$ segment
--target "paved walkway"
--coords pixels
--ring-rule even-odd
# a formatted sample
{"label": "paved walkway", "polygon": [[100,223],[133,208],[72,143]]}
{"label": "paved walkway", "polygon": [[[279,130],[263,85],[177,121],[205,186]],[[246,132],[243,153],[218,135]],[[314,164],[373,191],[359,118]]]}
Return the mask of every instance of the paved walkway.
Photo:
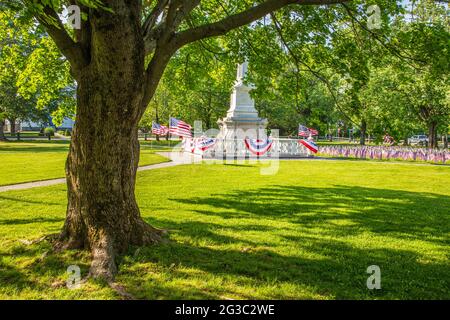
{"label": "paved walkway", "polygon": [[[139,167],[137,171],[144,171],[163,168],[175,166],[185,164],[190,164],[196,162],[201,161],[201,157],[178,152],[158,152],[158,154],[167,158],[172,161],[143,166]],[[28,189],[38,187],[42,187],[49,186],[66,183],[66,179],[64,178],[55,179],[47,180],[17,184],[4,186],[0,186],[0,192],[4,192],[8,191]]]}
{"label": "paved walkway", "polygon": [[[138,171],[144,171],[163,168],[171,167],[186,164],[190,164],[203,161],[202,160],[201,156],[179,152],[158,152],[156,153],[171,160],[168,162],[159,163],[145,166],[138,167]],[[10,185],[4,186],[0,186],[0,192],[4,192],[8,191],[28,189],[38,187],[42,187],[49,186],[66,183],[66,178],[57,178],[59,179],[54,179]],[[340,158],[327,158],[316,157],[312,158],[304,158],[282,159],[283,161],[288,160],[347,160]],[[419,163],[418,164],[412,163],[404,163],[411,165],[430,165]],[[404,164],[399,162],[385,162],[383,163],[398,164]],[[260,161],[269,160],[271,159],[260,159]],[[213,159],[209,159],[205,161],[214,161]],[[369,162],[374,162],[374,161],[366,161]],[[378,160],[377,163],[381,163]]]}

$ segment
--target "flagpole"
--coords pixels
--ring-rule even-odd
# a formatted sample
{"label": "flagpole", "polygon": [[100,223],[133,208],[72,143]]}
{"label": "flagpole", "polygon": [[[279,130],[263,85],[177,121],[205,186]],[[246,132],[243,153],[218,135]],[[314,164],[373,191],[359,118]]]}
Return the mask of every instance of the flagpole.
{"label": "flagpole", "polygon": [[171,140],[170,142],[171,136],[170,130],[171,124],[171,115],[169,115],[168,130],[168,135],[169,149],[171,146]]}

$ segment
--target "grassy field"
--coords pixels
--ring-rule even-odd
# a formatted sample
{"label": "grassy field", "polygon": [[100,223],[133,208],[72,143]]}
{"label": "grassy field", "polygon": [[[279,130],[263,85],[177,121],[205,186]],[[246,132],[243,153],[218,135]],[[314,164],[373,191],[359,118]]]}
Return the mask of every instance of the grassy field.
{"label": "grassy field", "polygon": [[[226,165],[186,165],[138,173],[137,197],[145,220],[155,226],[169,230],[169,243],[130,251],[120,259],[120,272],[115,280],[138,299],[229,299],[450,299],[450,168],[443,166],[347,161],[320,161],[303,160],[282,162],[278,175],[262,176],[257,165],[230,164]],[[0,299],[112,299],[120,297],[112,289],[100,282],[90,280],[79,289],[69,290],[65,285],[67,267],[73,264],[80,265],[83,275],[87,274],[89,260],[87,252],[71,251],[60,254],[53,254],[47,241],[31,245],[22,244],[18,239],[34,239],[57,231],[63,226],[66,191],[63,185],[37,189],[0,193]],[[368,290],[366,286],[366,268],[377,264],[381,269],[381,290]]]}
{"label": "grassy field", "polygon": [[[27,142],[0,142],[0,186],[26,182],[64,177],[64,171],[65,163],[69,147],[69,142],[65,141],[41,141]],[[140,165],[148,165],[167,161],[167,159],[159,155],[154,153],[156,149],[152,149],[148,146],[144,146],[141,150]]]}

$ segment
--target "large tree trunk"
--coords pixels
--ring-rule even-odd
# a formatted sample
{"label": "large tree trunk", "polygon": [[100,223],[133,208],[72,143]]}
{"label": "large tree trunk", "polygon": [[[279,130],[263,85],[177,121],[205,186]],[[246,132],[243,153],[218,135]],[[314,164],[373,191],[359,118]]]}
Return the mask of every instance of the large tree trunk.
{"label": "large tree trunk", "polygon": [[428,126],[428,139],[429,139],[428,143],[428,147],[431,148],[436,148],[438,147],[437,134],[437,126],[436,122],[430,122]]}
{"label": "large tree trunk", "polygon": [[403,146],[408,146],[409,142],[408,139],[409,141],[409,134],[406,134],[404,135]]}
{"label": "large tree trunk", "polygon": [[365,120],[363,118],[361,122],[360,135],[360,145],[365,145],[366,136],[367,128],[367,124]]}
{"label": "large tree trunk", "polygon": [[4,134],[5,120],[0,120],[0,141],[4,141],[7,140]]}
{"label": "large tree trunk", "polygon": [[11,136],[15,135],[16,131],[16,119],[12,118],[14,119],[9,119],[10,125],[10,134]]}
{"label": "large tree trunk", "polygon": [[[61,248],[88,248],[92,253],[91,276],[112,279],[117,269],[115,259],[119,253],[123,253],[132,245],[144,245],[156,243],[161,240],[162,232],[145,223],[142,219],[135,198],[136,173],[139,159],[138,124],[143,112],[142,107],[144,76],[144,52],[138,25],[129,22],[134,21],[137,8],[127,7],[115,8],[114,20],[107,12],[101,12],[92,18],[95,37],[92,41],[93,47],[90,65],[83,70],[78,78],[76,124],[73,132],[70,150],[66,165],[68,197],[67,217],[57,246]],[[107,14],[109,19],[103,19]]]}

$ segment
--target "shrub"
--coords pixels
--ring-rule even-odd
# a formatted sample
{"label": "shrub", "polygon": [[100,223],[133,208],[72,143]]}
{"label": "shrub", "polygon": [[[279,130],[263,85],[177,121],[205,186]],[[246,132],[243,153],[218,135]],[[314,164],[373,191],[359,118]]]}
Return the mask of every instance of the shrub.
{"label": "shrub", "polygon": [[64,136],[71,136],[71,134],[70,130],[68,130],[66,129],[64,133]]}
{"label": "shrub", "polygon": [[44,132],[45,136],[54,136],[55,134],[55,129],[52,127],[48,127],[44,129]]}

